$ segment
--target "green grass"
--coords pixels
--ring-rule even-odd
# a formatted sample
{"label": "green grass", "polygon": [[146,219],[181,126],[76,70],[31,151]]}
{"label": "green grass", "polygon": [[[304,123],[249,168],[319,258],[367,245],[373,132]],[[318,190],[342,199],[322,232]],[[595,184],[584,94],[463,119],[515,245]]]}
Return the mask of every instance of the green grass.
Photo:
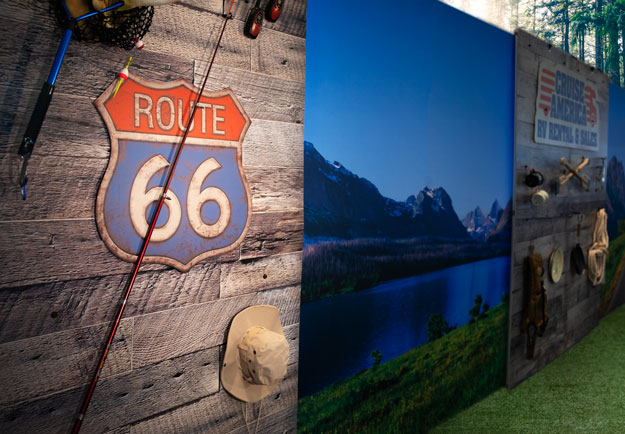
{"label": "green grass", "polygon": [[619,280],[625,264],[625,233],[615,239],[610,241],[608,249],[608,256],[606,264],[605,277],[605,283],[602,284],[601,291],[601,313],[606,314],[615,289],[615,288]]}
{"label": "green grass", "polygon": [[448,433],[532,433],[559,434],[584,433],[621,434],[625,431],[625,309],[622,307],[603,319],[597,327],[583,340],[556,360],[511,391],[502,388],[472,407],[458,414],[435,428],[432,432],[437,434]]}
{"label": "green grass", "polygon": [[414,433],[423,432],[451,413],[466,407],[487,395],[505,383],[508,303],[503,303],[489,311],[487,317],[456,329],[439,339],[412,350],[375,368],[363,371],[343,381],[334,384],[316,394],[300,399],[298,410],[298,433]]}

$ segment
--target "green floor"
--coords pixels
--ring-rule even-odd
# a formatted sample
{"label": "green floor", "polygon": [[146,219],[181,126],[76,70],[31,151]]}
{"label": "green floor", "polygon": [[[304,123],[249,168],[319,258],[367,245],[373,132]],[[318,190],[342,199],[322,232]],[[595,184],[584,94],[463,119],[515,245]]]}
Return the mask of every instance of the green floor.
{"label": "green floor", "polygon": [[480,402],[444,422],[430,432],[435,433],[625,433],[625,306],[603,318],[597,327],[586,338],[546,367],[511,391],[500,389]]}

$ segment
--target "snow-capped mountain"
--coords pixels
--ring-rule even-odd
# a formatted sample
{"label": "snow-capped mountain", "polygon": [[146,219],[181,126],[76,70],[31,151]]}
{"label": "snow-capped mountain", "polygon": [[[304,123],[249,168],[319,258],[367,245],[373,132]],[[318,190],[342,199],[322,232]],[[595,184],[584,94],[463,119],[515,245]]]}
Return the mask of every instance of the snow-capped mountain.
{"label": "snow-capped mountain", "polygon": [[498,226],[504,211],[497,200],[495,200],[492,205],[489,213],[486,216],[478,205],[474,210],[469,212],[462,220],[463,225],[472,238],[480,240],[484,240],[488,239]]}
{"label": "snow-capped mountain", "polygon": [[451,198],[441,186],[433,189],[426,187],[415,195],[411,195],[403,202],[384,197],[370,181],[355,174],[337,162],[330,163],[309,142],[305,142],[304,173],[305,195],[304,199],[305,213],[305,235],[311,237],[333,237],[346,239],[365,237],[379,237],[406,238],[427,235],[454,238],[468,238],[467,232],[454,211]]}

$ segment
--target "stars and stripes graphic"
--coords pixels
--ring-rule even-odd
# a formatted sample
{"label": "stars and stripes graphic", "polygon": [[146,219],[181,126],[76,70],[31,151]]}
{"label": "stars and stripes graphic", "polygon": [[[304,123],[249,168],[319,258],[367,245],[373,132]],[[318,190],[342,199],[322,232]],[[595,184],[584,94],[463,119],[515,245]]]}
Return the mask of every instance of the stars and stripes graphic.
{"label": "stars and stripes graphic", "polygon": [[543,110],[545,116],[548,116],[550,111],[553,94],[555,90],[555,79],[556,75],[555,72],[544,67],[541,69],[539,88],[540,89],[539,96],[539,108]]}
{"label": "stars and stripes graphic", "polygon": [[594,103],[594,99],[596,98],[596,92],[588,85],[586,85],[584,91],[584,101],[587,108],[587,121],[593,128],[597,122],[597,109]]}

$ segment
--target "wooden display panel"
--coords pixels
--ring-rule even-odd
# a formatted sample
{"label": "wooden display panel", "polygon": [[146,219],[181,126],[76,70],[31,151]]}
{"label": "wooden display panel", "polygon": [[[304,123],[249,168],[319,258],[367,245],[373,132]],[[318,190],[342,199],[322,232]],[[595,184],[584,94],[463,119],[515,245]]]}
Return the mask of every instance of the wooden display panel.
{"label": "wooden display panel", "polygon": [[[95,223],[95,197],[109,157],[111,141],[93,102],[109,85],[132,54],[131,71],[147,79],[167,81],[183,78],[194,83],[203,72],[222,25],[222,1],[185,0],[156,8],[153,23],[140,52],[72,40],[58,77],[55,94],[29,165],[28,199],[22,202],[17,184],[19,165],[17,150],[40,89],[50,69],[63,30],[56,23],[49,2],[12,1],[0,7],[0,58],[3,63],[0,84],[0,240],[0,384],[3,390],[0,402],[0,432],[41,434],[69,432],[121,298],[132,265],[113,257],[100,238]],[[279,21],[267,24],[256,41],[242,36],[249,3],[237,1],[207,85],[208,90],[231,88],[252,120],[243,145],[243,164],[252,192],[252,213],[249,229],[237,251],[200,262],[186,274],[156,263],[142,266],[110,355],[83,424],[82,433],[135,433],[246,432],[239,402],[220,388],[218,367],[230,321],[237,312],[253,304],[277,305],[292,350],[287,377],[264,402],[258,433],[296,430],[300,280],[303,224],[303,148],[306,0],[287,1]]]}

